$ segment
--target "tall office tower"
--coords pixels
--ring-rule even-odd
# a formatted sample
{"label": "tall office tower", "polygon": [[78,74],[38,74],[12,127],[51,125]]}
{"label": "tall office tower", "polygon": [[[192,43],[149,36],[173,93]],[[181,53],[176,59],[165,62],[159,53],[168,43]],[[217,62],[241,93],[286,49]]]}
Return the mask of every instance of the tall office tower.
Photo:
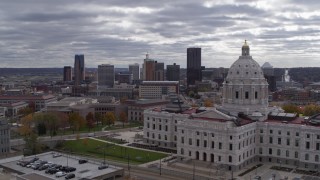
{"label": "tall office tower", "polygon": [[176,65],[176,63],[172,64],[174,65],[167,65],[167,69],[166,74],[167,81],[179,81],[180,79],[180,65]]}
{"label": "tall office tower", "polygon": [[149,54],[146,54],[146,58],[144,59],[143,70],[143,81],[154,81],[155,69],[155,61],[151,59],[149,59]]}
{"label": "tall office tower", "polygon": [[108,88],[113,87],[115,78],[115,72],[114,65],[107,64],[103,64],[98,66],[98,87],[102,88],[104,87]]}
{"label": "tall office tower", "polygon": [[156,60],[155,62],[155,66],[154,77],[154,81],[164,81],[164,63],[158,63]]}
{"label": "tall office tower", "polygon": [[78,54],[80,55],[75,55],[74,70],[74,77],[75,85],[77,86],[81,84],[81,81],[85,80],[85,70],[84,55],[82,54]]}
{"label": "tall office tower", "polygon": [[72,79],[72,67],[70,66],[64,66],[63,73],[63,80],[66,81],[71,81]]}
{"label": "tall office tower", "polygon": [[139,72],[140,74],[139,69],[139,65],[140,64],[137,63],[129,65],[129,71],[133,76],[133,80],[139,80]]}
{"label": "tall office tower", "polygon": [[202,71],[201,64],[201,48],[187,48],[187,85],[195,85],[196,80],[197,81],[201,81],[202,80],[201,71]]}

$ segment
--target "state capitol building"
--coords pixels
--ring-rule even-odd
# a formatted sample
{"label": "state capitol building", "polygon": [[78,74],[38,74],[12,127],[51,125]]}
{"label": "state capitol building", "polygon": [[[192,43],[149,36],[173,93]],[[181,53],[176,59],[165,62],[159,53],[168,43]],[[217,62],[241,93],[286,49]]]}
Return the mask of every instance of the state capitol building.
{"label": "state capitol building", "polygon": [[226,79],[223,84],[223,91],[222,104],[213,108],[193,108],[185,104],[178,99],[174,99],[166,108],[152,108],[144,111],[144,143],[177,150],[177,155],[185,159],[191,159],[215,163],[221,165],[226,169],[235,171],[240,170],[255,162],[269,162],[292,165],[298,167],[312,170],[317,169],[319,165],[320,145],[320,116],[316,115],[307,119],[300,117],[295,114],[283,113],[282,109],[274,107],[269,107],[268,100],[268,84],[258,63],[254,60],[250,54],[250,49],[246,41],[242,47],[241,56],[231,65]]}

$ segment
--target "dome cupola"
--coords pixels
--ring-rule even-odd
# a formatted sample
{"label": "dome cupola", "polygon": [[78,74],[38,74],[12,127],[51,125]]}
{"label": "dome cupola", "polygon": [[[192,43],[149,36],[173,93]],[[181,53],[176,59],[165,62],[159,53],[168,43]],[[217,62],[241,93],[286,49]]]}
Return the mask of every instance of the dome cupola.
{"label": "dome cupola", "polygon": [[268,106],[268,84],[265,78],[262,70],[260,66],[250,55],[250,49],[246,40],[242,48],[242,53],[238,60],[235,61],[231,66],[228,72],[228,74],[223,84],[223,93],[222,106],[227,110],[236,114],[242,112],[249,115],[254,112],[261,112],[263,115]]}

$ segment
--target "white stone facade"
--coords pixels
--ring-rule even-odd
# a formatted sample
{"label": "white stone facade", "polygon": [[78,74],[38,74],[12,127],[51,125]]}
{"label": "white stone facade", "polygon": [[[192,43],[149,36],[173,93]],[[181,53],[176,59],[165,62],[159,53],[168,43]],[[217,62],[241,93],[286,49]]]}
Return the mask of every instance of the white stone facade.
{"label": "white stone facade", "polygon": [[[268,108],[268,86],[267,82],[264,78],[260,66],[251,58],[249,46],[246,43],[242,48],[242,55],[231,67],[223,88],[223,101],[221,109],[209,108],[189,109],[180,113],[170,113],[163,109],[157,109],[155,108],[144,111],[144,142],[164,147],[176,148],[178,156],[186,158],[215,163],[221,165],[226,169],[231,170],[239,170],[245,168],[253,162],[272,162],[280,165],[293,165],[299,168],[313,170],[319,170],[320,142],[320,125],[310,123],[306,120],[291,114],[287,116],[283,113],[276,113],[280,110]],[[320,115],[314,119],[320,122]]]}

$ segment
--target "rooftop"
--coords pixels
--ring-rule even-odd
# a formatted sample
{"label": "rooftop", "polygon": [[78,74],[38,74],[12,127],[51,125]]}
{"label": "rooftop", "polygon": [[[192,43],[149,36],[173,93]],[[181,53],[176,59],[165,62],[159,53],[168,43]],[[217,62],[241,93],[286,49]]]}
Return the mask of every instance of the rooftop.
{"label": "rooftop", "polygon": [[[122,175],[123,173],[123,168],[117,167],[111,165],[110,164],[108,168],[102,170],[98,170],[98,167],[101,165],[102,161],[99,162],[91,160],[85,159],[89,161],[88,162],[84,164],[79,164],[78,160],[83,158],[73,155],[62,154],[62,156],[54,158],[53,159],[53,154],[57,152],[49,152],[45,153],[36,155],[39,159],[40,160],[54,163],[55,164],[59,164],[63,166],[68,166],[77,168],[76,169],[76,171],[72,173],[74,173],[76,177],[75,179],[87,178],[90,179],[102,179],[106,178],[111,177],[116,174]],[[47,174],[43,171],[34,170],[30,168],[24,167],[17,165],[17,161],[13,160],[5,163],[0,164],[6,168],[10,170],[16,171],[25,174],[29,174],[32,176],[44,176],[45,179],[56,179],[54,175]],[[34,158],[35,156],[30,156],[22,159],[24,161],[28,161]],[[109,174],[112,176],[107,176]]]}

